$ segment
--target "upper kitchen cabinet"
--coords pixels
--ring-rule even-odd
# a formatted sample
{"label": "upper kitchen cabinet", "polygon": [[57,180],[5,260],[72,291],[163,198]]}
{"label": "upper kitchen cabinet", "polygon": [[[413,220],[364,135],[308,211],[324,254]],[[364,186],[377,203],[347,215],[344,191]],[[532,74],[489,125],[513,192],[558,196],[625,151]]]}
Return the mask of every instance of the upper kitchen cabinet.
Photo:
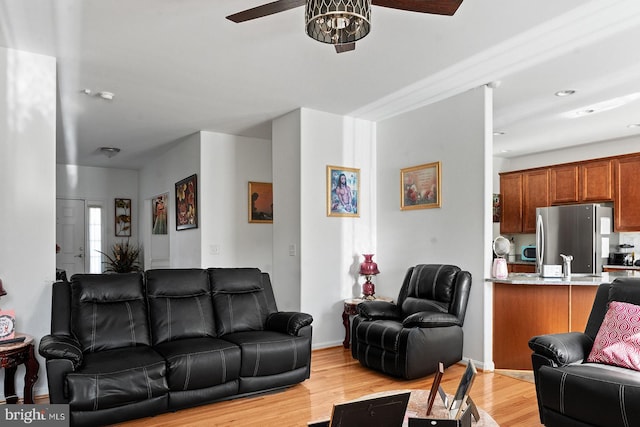
{"label": "upper kitchen cabinet", "polygon": [[500,186],[502,199],[501,203],[502,213],[500,229],[500,233],[535,233],[536,218],[535,213],[536,208],[549,206],[548,190],[549,186],[549,177],[548,168],[536,170],[500,174]]}
{"label": "upper kitchen cabinet", "polygon": [[549,195],[548,191],[549,185],[549,173],[547,169],[527,171],[523,175],[523,192],[524,196],[523,205],[523,233],[536,233],[536,208],[549,206]]}
{"label": "upper kitchen cabinet", "polygon": [[522,233],[523,193],[523,174],[519,172],[517,173],[510,173],[500,174],[501,211],[500,233]]}
{"label": "upper kitchen cabinet", "polygon": [[640,155],[636,155],[617,158],[613,162],[615,172],[614,189],[614,223],[615,231],[625,232],[640,231],[640,185],[637,184],[640,176]]}
{"label": "upper kitchen cabinet", "polygon": [[595,160],[572,164],[553,166],[549,167],[550,178],[549,195],[551,205],[586,203],[613,201],[613,173],[612,160],[606,160]]}

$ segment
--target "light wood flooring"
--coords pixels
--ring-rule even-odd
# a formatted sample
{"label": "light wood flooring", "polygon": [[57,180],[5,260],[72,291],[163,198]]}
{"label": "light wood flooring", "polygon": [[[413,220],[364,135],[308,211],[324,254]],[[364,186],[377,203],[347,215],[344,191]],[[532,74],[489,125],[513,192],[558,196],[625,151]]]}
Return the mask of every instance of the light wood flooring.
{"label": "light wood flooring", "polygon": [[[312,357],[312,372],[309,380],[280,392],[254,397],[231,400],[124,423],[120,426],[133,427],[189,426],[198,427],[223,426],[256,426],[269,427],[306,426],[309,421],[315,421],[329,418],[333,404],[355,399],[361,396],[373,393],[401,389],[430,389],[434,375],[422,379],[409,381],[395,379],[362,367],[356,360],[352,359],[350,351],[339,347],[313,351]],[[476,404],[492,416],[501,427],[540,427],[534,384],[530,382],[495,373],[479,371],[470,394]],[[441,385],[447,393],[453,394],[465,367],[460,364],[446,368]]]}

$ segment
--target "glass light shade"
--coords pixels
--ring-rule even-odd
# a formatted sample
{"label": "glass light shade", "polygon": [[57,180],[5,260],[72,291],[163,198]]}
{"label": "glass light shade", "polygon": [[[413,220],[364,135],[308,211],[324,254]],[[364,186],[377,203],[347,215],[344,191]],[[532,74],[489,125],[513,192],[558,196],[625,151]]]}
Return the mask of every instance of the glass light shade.
{"label": "glass light shade", "polygon": [[323,43],[336,44],[345,44],[352,43],[366,36],[370,30],[370,22],[371,0],[308,0],[305,7],[306,32],[312,38]]}

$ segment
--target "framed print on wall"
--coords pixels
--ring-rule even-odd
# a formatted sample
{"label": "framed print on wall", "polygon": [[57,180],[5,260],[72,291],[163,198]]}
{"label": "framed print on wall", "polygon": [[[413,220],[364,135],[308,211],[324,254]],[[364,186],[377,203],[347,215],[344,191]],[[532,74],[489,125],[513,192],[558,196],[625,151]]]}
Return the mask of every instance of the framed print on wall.
{"label": "framed print on wall", "polygon": [[273,196],[272,183],[256,182],[249,182],[248,193],[249,223],[273,223]]}
{"label": "framed print on wall", "polygon": [[168,219],[167,214],[169,193],[165,193],[152,198],[152,234],[157,235],[164,235],[168,234]]}
{"label": "framed print on wall", "polygon": [[359,186],[360,182],[359,175],[359,169],[336,166],[327,166],[327,216],[350,217],[359,217]]}
{"label": "framed print on wall", "polygon": [[407,168],[401,169],[400,200],[401,202],[401,210],[436,208],[441,207],[441,178],[440,161]]}
{"label": "framed print on wall", "polygon": [[195,174],[180,181],[175,184],[176,219],[176,230],[182,230],[189,229],[198,227],[197,194],[197,175]]}
{"label": "framed print on wall", "polygon": [[131,237],[131,199],[127,199],[115,198],[115,236],[120,237]]}

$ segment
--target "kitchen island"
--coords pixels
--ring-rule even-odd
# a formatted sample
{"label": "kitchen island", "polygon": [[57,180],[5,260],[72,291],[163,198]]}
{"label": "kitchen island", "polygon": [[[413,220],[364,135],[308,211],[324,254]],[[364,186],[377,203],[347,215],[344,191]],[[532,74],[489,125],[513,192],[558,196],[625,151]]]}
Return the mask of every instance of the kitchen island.
{"label": "kitchen island", "polygon": [[602,283],[609,283],[618,277],[640,277],[640,272],[636,271],[602,273],[602,275],[574,274],[569,278],[542,278],[532,273],[512,273],[505,279],[490,278],[485,281],[494,283],[493,298],[493,359],[496,369],[532,370],[531,351],[528,346],[528,342],[531,337],[544,334],[570,332],[574,331],[583,332],[589,316],[597,288]]}

